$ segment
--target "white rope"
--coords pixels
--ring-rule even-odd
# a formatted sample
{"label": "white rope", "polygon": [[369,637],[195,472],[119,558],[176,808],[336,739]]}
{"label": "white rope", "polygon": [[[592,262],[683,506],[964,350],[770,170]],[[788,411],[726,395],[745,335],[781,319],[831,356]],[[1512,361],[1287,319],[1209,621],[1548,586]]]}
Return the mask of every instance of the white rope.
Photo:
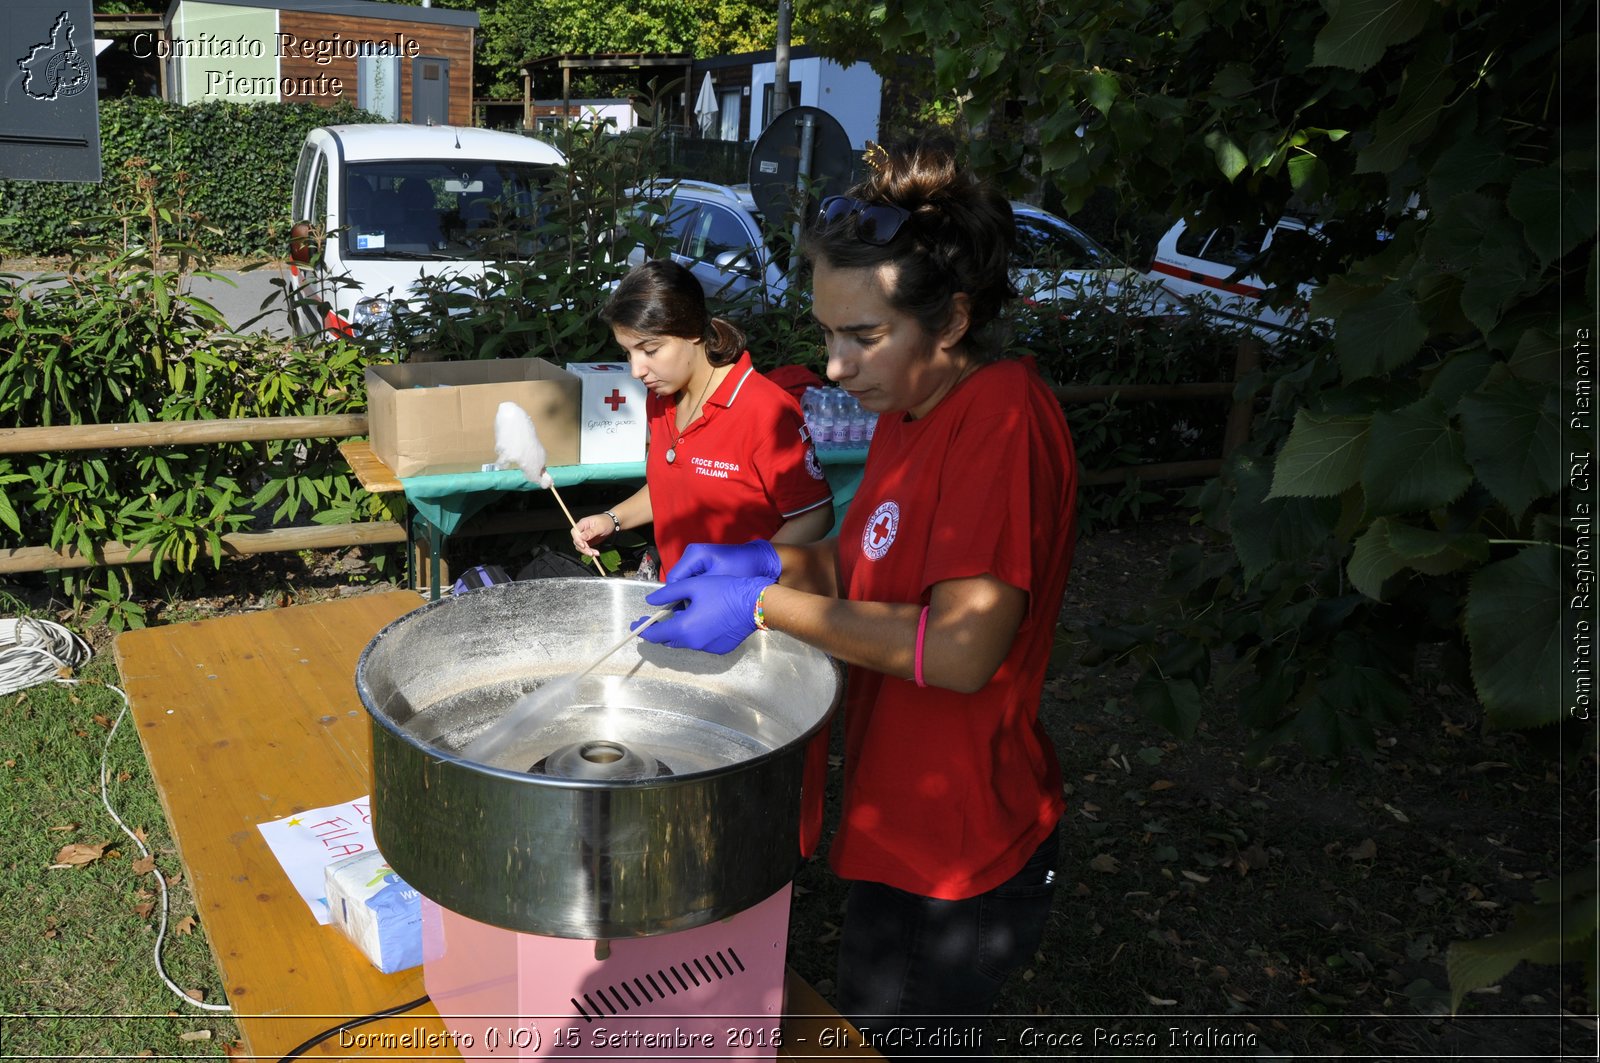
{"label": "white rope", "polygon": [[[84,639],[53,621],[28,618],[0,620],[0,697],[48,682],[74,686],[85,683],[73,675],[92,657],[92,649]],[[188,1006],[211,1011],[227,1012],[232,1010],[228,1004],[210,1004],[194,999],[169,977],[163,965],[162,954],[169,913],[168,886],[150,851],[136,833],[130,829],[113,808],[108,794],[110,745],[129,707],[127,694],[112,684],[93,683],[117,693],[123,705],[109,731],[102,750],[100,769],[100,791],[103,804],[110,817],[152,865],[150,872],[159,887],[160,917],[153,955],[155,968],[162,981]]]}

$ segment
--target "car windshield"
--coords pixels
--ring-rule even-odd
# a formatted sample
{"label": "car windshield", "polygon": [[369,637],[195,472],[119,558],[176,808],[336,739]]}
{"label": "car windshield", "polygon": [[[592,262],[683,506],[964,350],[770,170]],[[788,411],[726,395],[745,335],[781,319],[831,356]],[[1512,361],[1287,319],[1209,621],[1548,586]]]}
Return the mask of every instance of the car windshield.
{"label": "car windshield", "polygon": [[1047,218],[1018,214],[1016,218],[1016,245],[1014,251],[1014,261],[1019,268],[1055,272],[1113,268],[1117,264],[1109,252],[1084,233]]}
{"label": "car windshield", "polygon": [[557,171],[552,166],[500,161],[410,160],[353,164],[347,169],[341,220],[344,255],[357,258],[482,259],[489,255],[523,258],[537,250],[549,204],[546,190]]}

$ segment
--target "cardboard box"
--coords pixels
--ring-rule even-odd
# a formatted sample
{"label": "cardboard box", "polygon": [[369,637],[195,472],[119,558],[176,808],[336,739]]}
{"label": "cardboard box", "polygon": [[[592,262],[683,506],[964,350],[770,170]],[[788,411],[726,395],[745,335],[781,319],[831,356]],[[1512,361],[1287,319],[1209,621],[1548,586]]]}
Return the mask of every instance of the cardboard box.
{"label": "cardboard box", "polygon": [[400,477],[477,471],[496,461],[494,427],[496,410],[503,401],[514,401],[530,415],[551,467],[579,463],[579,379],[542,358],[431,362],[370,366],[366,369],[369,433],[373,452]]}
{"label": "cardboard box", "polygon": [[647,433],[646,390],[642,382],[633,377],[626,362],[568,363],[566,369],[581,380],[580,419],[580,459],[585,464],[639,462],[645,459]]}
{"label": "cardboard box", "polygon": [[420,895],[393,872],[380,852],[373,850],[331,863],[325,868],[325,893],[333,925],[339,927],[381,973],[394,973],[423,963],[423,939]]}

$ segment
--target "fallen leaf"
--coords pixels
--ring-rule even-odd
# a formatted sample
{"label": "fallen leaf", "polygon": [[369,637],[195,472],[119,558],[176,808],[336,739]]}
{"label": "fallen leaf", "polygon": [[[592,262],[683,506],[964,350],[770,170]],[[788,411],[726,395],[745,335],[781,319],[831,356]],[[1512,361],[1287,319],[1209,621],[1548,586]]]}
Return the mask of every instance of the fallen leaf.
{"label": "fallen leaf", "polygon": [[208,1029],[184,1032],[179,1035],[181,1041],[199,1041],[210,1040],[212,1036],[212,1031]]}
{"label": "fallen leaf", "polygon": [[145,856],[134,861],[131,866],[132,870],[137,874],[145,874],[154,871],[156,866],[153,856]]}
{"label": "fallen leaf", "polygon": [[1238,859],[1237,868],[1241,876],[1246,875],[1252,870],[1266,867],[1269,861],[1269,854],[1258,844],[1252,844],[1250,847],[1238,853]]}
{"label": "fallen leaf", "polygon": [[117,779],[120,782],[127,782],[132,778],[131,773],[125,770],[118,772]]}
{"label": "fallen leaf", "polygon": [[136,827],[133,832],[136,839],[142,842],[148,841],[148,836],[144,827],[142,825]]}
{"label": "fallen leaf", "polygon": [[1119,862],[1111,855],[1107,853],[1101,853],[1093,858],[1088,862],[1091,869],[1104,873],[1114,873],[1119,870]]}
{"label": "fallen leaf", "polygon": [[1367,838],[1357,845],[1346,851],[1345,856],[1353,860],[1371,860],[1376,858],[1377,854],[1376,842],[1372,838]]}
{"label": "fallen leaf", "polygon": [[102,858],[109,842],[97,843],[99,844],[77,843],[70,843],[59,850],[50,869],[68,868],[86,865]]}
{"label": "fallen leaf", "polygon": [[184,991],[185,995],[196,1001],[203,1002],[205,998],[204,990],[199,988],[191,988]]}
{"label": "fallen leaf", "polygon": [[1158,1006],[1173,1006],[1177,1004],[1176,999],[1160,998],[1151,994],[1147,994],[1147,998],[1150,1004]]}
{"label": "fallen leaf", "polygon": [[149,1049],[144,1049],[137,1053],[135,1058],[150,1058],[154,1056],[153,1050]]}
{"label": "fallen leaf", "polygon": [[1405,823],[1409,823],[1408,817],[1400,810],[1391,804],[1383,802],[1382,807],[1392,815],[1398,822]]}
{"label": "fallen leaf", "polygon": [[1192,881],[1203,884],[1212,881],[1209,877],[1200,874],[1191,870],[1185,869],[1180,873],[1186,878]]}
{"label": "fallen leaf", "polygon": [[243,1058],[247,1057],[247,1050],[242,1040],[237,1040],[223,1046],[223,1051],[225,1056],[231,1058]]}
{"label": "fallen leaf", "polygon": [[175,932],[181,935],[190,935],[197,924],[196,920],[193,916],[187,915],[175,923],[173,928]]}
{"label": "fallen leaf", "polygon": [[134,909],[137,915],[142,919],[149,919],[153,913],[155,905],[153,901],[147,901],[142,903],[137,904]]}
{"label": "fallen leaf", "polygon": [[56,939],[59,935],[59,931],[55,928],[52,927],[44,931],[42,936],[47,939]]}
{"label": "fallen leaf", "polygon": [[78,829],[80,825],[76,822],[55,826],[48,828],[48,832],[54,832],[69,833]]}
{"label": "fallen leaf", "polygon": [[95,713],[92,717],[93,722],[104,729],[109,730],[112,725],[111,718],[103,714]]}
{"label": "fallen leaf", "polygon": [[1148,790],[1155,791],[1161,791],[1174,788],[1177,784],[1169,780],[1158,780],[1151,784]]}

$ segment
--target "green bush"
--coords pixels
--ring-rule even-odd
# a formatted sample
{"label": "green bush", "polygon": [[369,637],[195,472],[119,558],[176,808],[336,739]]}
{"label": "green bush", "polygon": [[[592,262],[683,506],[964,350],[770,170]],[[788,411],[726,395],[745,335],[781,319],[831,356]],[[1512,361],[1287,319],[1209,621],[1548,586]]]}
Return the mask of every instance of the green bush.
{"label": "green bush", "polygon": [[16,255],[64,255],[81,239],[116,239],[112,198],[116,193],[116,175],[130,159],[146,160],[151,176],[166,178],[184,174],[190,180],[189,207],[211,231],[205,245],[213,255],[280,254],[286,241],[292,179],[301,143],[309,129],[326,124],[379,121],[376,117],[343,101],[333,109],[312,104],[247,104],[217,101],[185,106],[151,98],[129,96],[99,102],[103,180],[98,184],[78,182],[0,182],[0,213],[19,220],[5,235],[5,246]]}
{"label": "green bush", "polygon": [[[213,307],[187,290],[189,279],[209,258],[196,239],[204,233],[185,196],[194,180],[172,174],[164,181],[132,160],[108,174],[103,193],[121,215],[102,219],[103,231],[119,233],[117,241],[74,263],[70,276],[31,282],[0,274],[0,427],[22,427],[355,413],[365,407],[365,352],[342,341],[301,346],[260,334],[236,335]],[[62,588],[79,608],[92,606],[88,619],[120,628],[143,622],[131,597],[135,578],[162,581],[167,592],[186,590],[203,558],[220,559],[220,537],[233,532],[296,523],[342,523],[368,516],[392,516],[385,502],[358,489],[331,439],[17,454],[0,458],[0,547],[40,546],[88,552],[109,541],[152,550],[153,565],[76,569],[60,574]]]}

